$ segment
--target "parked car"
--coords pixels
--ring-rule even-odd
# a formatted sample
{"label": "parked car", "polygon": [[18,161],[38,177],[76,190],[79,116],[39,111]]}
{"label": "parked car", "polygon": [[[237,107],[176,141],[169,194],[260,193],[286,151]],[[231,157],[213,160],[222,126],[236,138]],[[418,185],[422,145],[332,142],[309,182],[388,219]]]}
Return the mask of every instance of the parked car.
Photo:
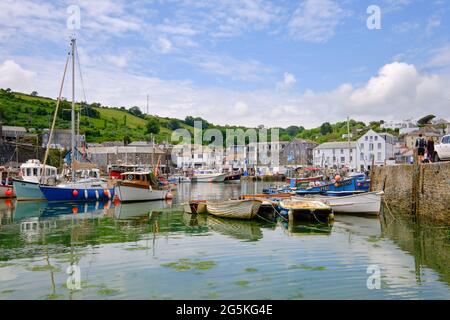
{"label": "parked car", "polygon": [[434,157],[435,161],[446,160],[450,160],[450,135],[446,135],[441,138],[441,139],[439,144],[435,145],[435,153]]}

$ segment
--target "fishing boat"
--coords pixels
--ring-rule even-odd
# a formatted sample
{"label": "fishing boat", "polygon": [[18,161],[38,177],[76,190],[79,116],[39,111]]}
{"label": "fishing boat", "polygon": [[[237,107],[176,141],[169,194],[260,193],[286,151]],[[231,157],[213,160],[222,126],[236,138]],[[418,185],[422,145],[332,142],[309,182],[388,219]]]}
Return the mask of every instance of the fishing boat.
{"label": "fishing boat", "polygon": [[11,181],[9,177],[9,173],[4,166],[0,167],[0,173],[1,177],[0,182],[0,198],[11,198],[15,196],[15,192],[13,188],[13,185],[11,185]]}
{"label": "fishing boat", "polygon": [[287,199],[280,201],[278,206],[281,215],[287,217],[288,217],[289,221],[301,220],[321,222],[328,221],[334,218],[332,208],[328,205],[321,201],[317,200],[311,200],[304,198],[300,199]]}
{"label": "fishing boat", "polygon": [[192,200],[184,204],[184,212],[192,214],[200,214],[207,213],[206,206],[206,201],[204,200]]}
{"label": "fishing boat", "polygon": [[45,200],[45,196],[40,189],[39,184],[47,185],[51,185],[55,184],[58,178],[57,172],[57,168],[49,165],[42,165],[38,159],[31,159],[23,163],[20,167],[19,177],[13,179],[13,184],[17,199],[20,201],[25,200]]}
{"label": "fishing boat", "polygon": [[241,178],[241,173],[239,172],[232,172],[228,174],[225,179],[225,182],[240,182]]}
{"label": "fishing boat", "polygon": [[152,172],[126,172],[121,174],[121,180],[117,181],[117,184],[115,188],[115,193],[121,202],[127,202],[138,201],[165,200],[170,192],[170,188],[166,188],[160,187],[158,180]]}
{"label": "fishing boat", "polygon": [[228,200],[224,201],[206,201],[206,208],[209,213],[215,216],[219,217],[228,218],[249,220],[254,218],[257,214],[262,203],[262,200]]}
{"label": "fishing boat", "polygon": [[312,197],[316,200],[319,200],[332,207],[334,213],[359,213],[372,215],[376,215],[380,212],[382,196],[385,193],[381,191],[382,192],[371,192],[359,193],[351,195],[341,196],[322,196],[322,195]]}
{"label": "fishing boat", "polygon": [[224,182],[228,174],[226,173],[218,173],[217,171],[208,169],[204,169],[204,170],[195,170],[191,179],[191,182]]}

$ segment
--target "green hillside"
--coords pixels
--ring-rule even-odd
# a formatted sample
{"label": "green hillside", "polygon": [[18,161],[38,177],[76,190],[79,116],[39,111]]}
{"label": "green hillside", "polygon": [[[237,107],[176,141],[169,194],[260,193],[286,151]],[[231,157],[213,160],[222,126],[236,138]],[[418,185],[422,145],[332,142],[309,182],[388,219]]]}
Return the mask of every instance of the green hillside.
{"label": "green hillside", "polygon": [[[240,128],[245,130],[245,127],[231,126],[220,126],[212,124],[201,118],[188,117],[184,120],[145,115],[136,107],[131,108],[102,106],[98,103],[85,104],[77,103],[75,108],[81,112],[80,131],[86,134],[87,142],[120,141],[129,142],[139,140],[149,140],[153,137],[157,142],[168,141],[173,131],[178,128],[184,128],[193,132],[193,120],[202,120],[204,129],[215,128],[225,133],[226,129]],[[57,100],[38,96],[36,92],[29,94],[14,92],[8,89],[0,89],[0,121],[5,125],[23,126],[29,129],[33,128],[35,133],[40,133],[44,129],[50,127]],[[280,128],[280,140],[287,141],[296,137],[321,143],[328,141],[334,141],[345,140],[342,135],[347,133],[347,121],[342,121],[334,124],[324,123],[318,128],[306,129],[302,126],[291,126],[287,128]],[[56,124],[56,128],[68,129],[70,125],[71,106],[70,102],[62,100]],[[380,131],[380,125],[382,121],[372,122],[368,125],[350,119],[350,130],[355,138],[360,136],[370,128]]]}

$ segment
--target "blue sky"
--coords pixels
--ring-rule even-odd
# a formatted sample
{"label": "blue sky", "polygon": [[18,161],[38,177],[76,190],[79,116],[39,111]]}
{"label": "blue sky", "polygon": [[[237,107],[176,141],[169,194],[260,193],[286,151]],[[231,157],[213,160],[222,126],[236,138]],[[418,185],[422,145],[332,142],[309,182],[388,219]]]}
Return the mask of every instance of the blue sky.
{"label": "blue sky", "polygon": [[[346,0],[340,1],[324,0],[280,1],[258,0],[233,1],[225,0],[208,1],[180,0],[138,1],[110,0],[88,1],[21,1],[3,0],[0,4],[0,86],[22,91],[37,90],[40,94],[56,97],[69,37],[73,31],[67,29],[68,7],[75,4],[80,10],[80,29],[76,31],[88,102],[98,101],[105,105],[128,106],[137,105],[145,109],[146,95],[150,94],[150,113],[181,118],[187,115],[201,116],[214,123],[275,126],[300,125],[311,127],[326,121],[339,121],[349,116],[362,121],[416,118],[429,112],[445,118],[450,118],[450,22],[450,2],[440,0],[382,0],[368,1]],[[369,30],[366,25],[368,5],[378,5],[381,13],[381,30]],[[82,100],[80,87],[76,94]]]}

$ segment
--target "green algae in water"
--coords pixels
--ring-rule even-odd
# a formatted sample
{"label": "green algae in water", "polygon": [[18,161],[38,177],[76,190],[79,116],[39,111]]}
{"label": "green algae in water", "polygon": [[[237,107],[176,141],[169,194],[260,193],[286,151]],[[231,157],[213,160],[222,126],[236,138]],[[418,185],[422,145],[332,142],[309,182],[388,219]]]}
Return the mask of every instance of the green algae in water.
{"label": "green algae in water", "polygon": [[42,271],[46,271],[61,272],[61,268],[57,266],[45,265],[37,265],[33,266],[30,266],[25,268],[29,271],[35,271],[37,272]]}
{"label": "green algae in water", "polygon": [[133,247],[129,247],[124,249],[124,250],[131,251],[147,250],[151,249],[150,247],[142,246],[135,246]]}
{"label": "green algae in water", "polygon": [[239,281],[235,281],[234,284],[238,286],[248,286],[250,282],[246,280],[237,280]]}
{"label": "green algae in water", "polygon": [[256,272],[259,270],[255,268],[246,268],[245,271],[246,272],[253,273],[251,272]]}
{"label": "green algae in water", "polygon": [[377,236],[370,235],[367,239],[368,242],[372,242],[373,243],[377,242],[381,240],[381,238]]}
{"label": "green algae in water", "polygon": [[304,264],[295,264],[297,265],[292,265],[288,268],[291,269],[300,269],[305,270],[320,271],[328,269],[324,266],[311,266]]}
{"label": "green algae in water", "polygon": [[216,266],[216,262],[212,261],[192,261],[189,259],[183,258],[176,261],[178,262],[173,262],[161,264],[161,266],[171,268],[177,271],[185,271],[193,269],[196,270],[207,270],[211,269]]}
{"label": "green algae in water", "polygon": [[64,298],[64,295],[60,294],[49,294],[43,297],[43,298],[47,300],[59,300]]}
{"label": "green algae in water", "polygon": [[17,290],[11,289],[7,289],[2,291],[1,290],[1,294],[8,295],[13,293]]}
{"label": "green algae in water", "polygon": [[120,291],[121,290],[110,288],[104,288],[100,289],[96,292],[100,295],[104,295],[102,296],[109,295],[115,295],[119,293]]}

